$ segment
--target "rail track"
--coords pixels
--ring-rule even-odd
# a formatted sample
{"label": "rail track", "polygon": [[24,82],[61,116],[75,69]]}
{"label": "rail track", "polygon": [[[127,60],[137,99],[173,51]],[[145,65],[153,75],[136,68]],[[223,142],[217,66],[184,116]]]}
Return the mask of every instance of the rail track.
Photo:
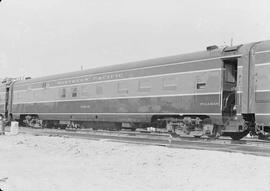
{"label": "rail track", "polygon": [[61,129],[35,129],[31,128],[21,127],[19,132],[22,133],[33,134],[38,136],[42,135],[51,136],[60,136],[67,137],[80,138],[94,140],[113,141],[129,143],[136,144],[141,144],[163,146],[174,148],[192,149],[229,152],[248,154],[263,156],[270,156],[270,141],[261,140],[254,138],[247,138],[240,140],[236,141],[226,137],[221,137],[218,139],[205,137],[201,138],[176,136],[166,133],[156,133],[152,132],[148,133],[144,132],[122,131],[110,131],[100,130],[96,131],[87,129],[71,129],[67,130]]}

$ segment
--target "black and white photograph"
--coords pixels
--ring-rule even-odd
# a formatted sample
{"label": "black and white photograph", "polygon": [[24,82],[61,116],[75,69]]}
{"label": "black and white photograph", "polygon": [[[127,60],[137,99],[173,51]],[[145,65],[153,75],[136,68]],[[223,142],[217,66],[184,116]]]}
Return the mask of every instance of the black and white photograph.
{"label": "black and white photograph", "polygon": [[270,191],[270,0],[265,0],[135,0],[0,0],[0,191]]}

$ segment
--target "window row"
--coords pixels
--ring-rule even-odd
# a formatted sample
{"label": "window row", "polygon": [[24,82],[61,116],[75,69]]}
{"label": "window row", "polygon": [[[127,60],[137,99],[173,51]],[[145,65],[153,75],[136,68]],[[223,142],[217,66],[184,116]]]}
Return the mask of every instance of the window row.
{"label": "window row", "polygon": [[[102,95],[103,93],[103,88],[105,88],[101,85],[96,85],[94,90],[93,87],[91,87],[87,85],[81,85],[83,86],[67,88],[65,87],[60,89],[60,98],[73,97],[71,98],[80,97],[86,97],[92,95],[90,94]],[[169,78],[164,78],[162,82],[162,86],[163,90],[176,90],[177,88],[176,78],[175,77],[171,77]],[[153,81],[152,83],[150,79],[142,79],[144,80],[139,80],[138,85],[138,91],[143,92],[150,92],[153,85]],[[116,92],[120,94],[128,94],[130,89],[130,85],[128,81],[121,81],[117,83],[117,88]]]}
{"label": "window row", "polygon": [[194,88],[198,90],[205,89],[207,85],[204,78],[197,79],[194,85],[194,78],[192,75],[180,84],[179,79],[175,76],[169,76],[160,80],[152,79],[141,79],[137,81],[120,81],[116,83],[112,84],[111,83],[91,85],[90,84],[86,84],[78,86],[62,87],[58,89],[53,88],[49,88],[46,90],[32,91],[18,92],[14,93],[14,97],[16,101],[24,101],[41,100],[41,101],[49,99],[50,100],[58,98],[58,99],[81,98],[88,98],[94,96],[100,96],[105,94],[109,96],[120,95],[136,94],[136,92],[140,92],[145,94],[152,91],[173,91],[180,90],[184,92],[190,92],[194,91]]}

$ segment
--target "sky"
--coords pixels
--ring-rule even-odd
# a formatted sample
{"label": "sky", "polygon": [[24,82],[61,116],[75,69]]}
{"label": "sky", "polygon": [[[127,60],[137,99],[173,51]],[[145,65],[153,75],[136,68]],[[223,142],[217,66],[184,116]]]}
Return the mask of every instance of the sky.
{"label": "sky", "polygon": [[233,38],[233,44],[239,44],[270,39],[270,0],[205,0],[201,1],[195,0],[75,0],[1,0],[0,5],[0,78],[9,77],[19,77],[24,76],[37,77],[86,69],[148,59],[204,50],[209,45],[229,46]]}

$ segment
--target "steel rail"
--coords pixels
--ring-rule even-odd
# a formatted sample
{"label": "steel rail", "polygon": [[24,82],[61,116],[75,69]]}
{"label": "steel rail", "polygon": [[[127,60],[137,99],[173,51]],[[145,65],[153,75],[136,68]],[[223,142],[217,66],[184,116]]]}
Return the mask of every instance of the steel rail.
{"label": "steel rail", "polygon": [[31,134],[39,136],[43,135],[48,136],[55,136],[77,138],[93,140],[100,140],[114,142],[121,142],[135,144],[154,145],[159,146],[163,146],[173,148],[192,149],[201,150],[216,151],[236,153],[248,154],[260,156],[265,156],[270,157],[270,142],[261,140],[247,139],[237,141],[226,138],[214,139],[216,138],[203,138],[185,137],[173,136],[167,133],[146,133],[122,131],[101,131],[79,130],[44,129],[20,128],[20,133]]}

